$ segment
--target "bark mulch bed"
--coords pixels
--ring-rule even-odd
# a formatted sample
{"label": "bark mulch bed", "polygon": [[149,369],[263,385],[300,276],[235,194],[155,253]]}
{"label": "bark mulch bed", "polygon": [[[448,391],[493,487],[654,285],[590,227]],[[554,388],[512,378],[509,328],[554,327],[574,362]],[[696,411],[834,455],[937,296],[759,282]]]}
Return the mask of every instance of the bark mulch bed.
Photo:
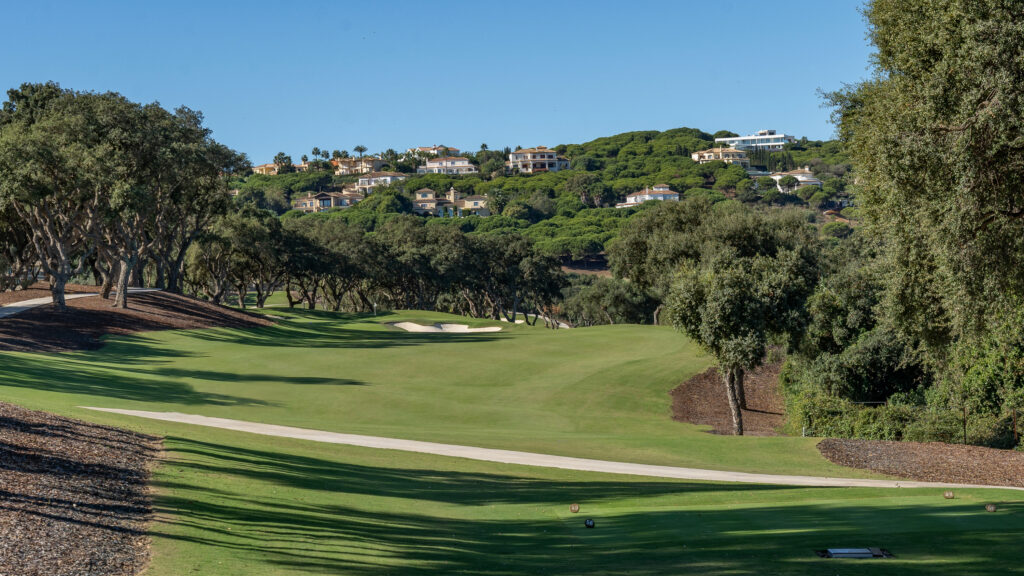
{"label": "bark mulch bed", "polygon": [[[7,291],[0,291],[0,306],[17,302],[52,296],[47,284],[38,282],[23,290]],[[99,287],[93,286],[68,284],[65,289],[66,294],[89,293],[95,293],[99,291]]]}
{"label": "bark mulch bed", "polygon": [[819,442],[818,449],[827,459],[837,464],[920,481],[1024,487],[1024,453],[976,446],[931,442],[927,443],[828,438]]}
{"label": "bark mulch bed", "polygon": [[67,301],[68,311],[62,314],[51,305],[41,306],[0,320],[0,351],[56,352],[99,348],[102,344],[100,338],[105,335],[125,335],[145,331],[223,327],[242,328],[271,325],[270,321],[260,316],[180,295],[162,292],[145,292],[128,295],[128,310],[111,308],[112,301],[96,297],[81,298]]}
{"label": "bark mulch bed", "polygon": [[[671,391],[673,419],[694,424],[712,426],[711,432],[718,434],[732,434],[732,421],[722,377],[715,366],[681,384]],[[744,434],[765,436],[777,434],[777,430],[784,422],[784,402],[778,389],[778,379],[781,363],[777,362],[765,365],[745,375],[744,390],[748,409],[742,411]]]}
{"label": "bark mulch bed", "polygon": [[151,504],[146,484],[150,465],[159,454],[160,446],[157,438],[0,403],[0,574],[7,576],[97,576],[138,574],[147,564],[149,542],[144,528],[151,516]]}

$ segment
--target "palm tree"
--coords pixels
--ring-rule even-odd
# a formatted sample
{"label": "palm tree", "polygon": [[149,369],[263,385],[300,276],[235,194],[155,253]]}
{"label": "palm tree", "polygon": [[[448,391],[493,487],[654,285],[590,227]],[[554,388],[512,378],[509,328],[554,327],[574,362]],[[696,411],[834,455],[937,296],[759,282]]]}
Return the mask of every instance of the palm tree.
{"label": "palm tree", "polygon": [[339,159],[343,157],[341,151],[337,149],[336,149],[331,153],[332,155],[332,159]]}
{"label": "palm tree", "polygon": [[482,151],[486,151],[488,150],[488,146],[486,143],[482,143],[480,146],[480,150]]}
{"label": "palm tree", "polygon": [[319,158],[321,153],[320,148],[314,146],[312,149],[311,153],[314,158]]}
{"label": "palm tree", "polygon": [[361,145],[358,145],[353,148],[355,152],[359,154],[359,158],[362,158],[364,153],[369,149],[365,146]]}

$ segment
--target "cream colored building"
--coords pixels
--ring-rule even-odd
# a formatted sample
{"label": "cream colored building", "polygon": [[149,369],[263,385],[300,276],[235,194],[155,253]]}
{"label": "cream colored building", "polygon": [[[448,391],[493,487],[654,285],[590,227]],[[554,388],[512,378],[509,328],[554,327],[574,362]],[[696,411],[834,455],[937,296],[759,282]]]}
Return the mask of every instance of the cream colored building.
{"label": "cream colored building", "polygon": [[704,164],[714,161],[721,161],[727,164],[738,164],[748,169],[750,165],[746,152],[733,148],[713,148],[711,149],[695,152],[691,154],[692,160],[700,164]]}
{"label": "cream colored building", "polygon": [[569,161],[564,157],[558,155],[555,151],[543,146],[539,146],[535,148],[519,149],[510,154],[506,166],[509,170],[524,173],[555,172],[569,168]]}
{"label": "cream colored building", "polygon": [[335,174],[340,175],[363,174],[378,171],[384,166],[385,161],[379,158],[367,156],[362,158],[342,158],[331,160],[331,164],[335,167]]}
{"label": "cream colored building", "polygon": [[417,214],[444,217],[462,217],[471,215],[490,216],[486,196],[474,195],[464,196],[452,187],[444,197],[438,197],[434,190],[427,188],[417,190],[414,194],[414,210]]}
{"label": "cream colored building", "polygon": [[367,194],[374,188],[381,186],[388,186],[408,178],[408,175],[396,172],[373,172],[360,176],[356,184],[356,188],[360,193]]}
{"label": "cream colored building", "polygon": [[434,158],[428,159],[426,165],[417,168],[417,173],[421,174],[430,173],[456,175],[478,173],[477,167],[471,163],[469,159],[464,157],[454,157],[448,156],[446,157]]}

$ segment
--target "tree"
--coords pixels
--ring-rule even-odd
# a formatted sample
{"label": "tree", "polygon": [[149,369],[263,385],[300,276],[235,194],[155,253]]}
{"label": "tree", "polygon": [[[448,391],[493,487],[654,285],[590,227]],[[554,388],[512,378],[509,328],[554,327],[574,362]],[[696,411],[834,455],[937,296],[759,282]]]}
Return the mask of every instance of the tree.
{"label": "tree", "polygon": [[295,172],[295,168],[291,157],[283,152],[280,152],[275,155],[273,162],[275,165],[278,174],[283,174]]}
{"label": "tree", "polygon": [[314,158],[319,158],[321,155],[321,151],[319,147],[315,146],[314,146],[311,151],[311,156]]}
{"label": "tree", "polygon": [[742,408],[746,407],[743,386],[745,372],[757,367],[763,360],[771,336],[789,336],[795,339],[806,325],[806,301],[816,283],[816,270],[804,250],[781,250],[773,257],[764,256],[742,257],[737,249],[723,249],[710,259],[684,268],[674,285],[669,298],[669,309],[673,325],[693,339],[717,359],[722,374],[736,435],[743,435]]}
{"label": "tree", "polygon": [[482,151],[486,151],[488,150],[488,146],[486,143],[482,143],[480,146],[480,150]]}
{"label": "tree", "polygon": [[778,186],[782,191],[787,193],[794,189],[799,184],[799,180],[795,177],[791,175],[787,175],[778,180]]}
{"label": "tree", "polygon": [[359,158],[362,158],[364,153],[369,149],[365,146],[361,145],[356,145],[353,149],[359,156]]}
{"label": "tree", "polygon": [[872,79],[829,95],[840,134],[857,165],[858,205],[866,221],[886,239],[885,259],[890,270],[885,308],[904,332],[922,338],[932,357],[941,362],[951,341],[978,337],[989,331],[984,319],[1005,314],[1024,296],[1024,148],[1019,145],[1024,128],[1024,81],[1024,58],[1024,26],[1018,5],[997,0],[948,0],[930,3],[927,10],[911,0],[873,1],[864,8],[870,37],[877,50]]}
{"label": "tree", "polygon": [[112,150],[116,145],[119,134],[117,122],[123,99],[115,94],[80,93],[60,88],[56,83],[42,84],[24,84],[18,89],[9,90],[0,117],[0,202],[13,208],[16,215],[25,222],[31,231],[31,241],[43,271],[50,276],[53,301],[60,310],[66,310],[64,287],[72,277],[85,271],[96,246],[91,240],[98,234],[104,208],[112,193],[126,186]]}

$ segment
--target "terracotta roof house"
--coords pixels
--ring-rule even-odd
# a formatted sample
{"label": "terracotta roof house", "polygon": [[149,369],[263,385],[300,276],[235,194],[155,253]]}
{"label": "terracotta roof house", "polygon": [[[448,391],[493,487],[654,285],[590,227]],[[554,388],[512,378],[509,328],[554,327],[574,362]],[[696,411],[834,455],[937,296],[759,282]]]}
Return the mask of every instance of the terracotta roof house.
{"label": "terracotta roof house", "polygon": [[692,160],[700,164],[704,164],[714,161],[721,161],[727,164],[738,164],[748,169],[750,164],[746,152],[733,148],[713,148],[711,149],[695,152],[691,154]]}
{"label": "terracotta roof house", "polygon": [[543,146],[539,146],[535,148],[519,149],[511,153],[505,166],[510,170],[522,173],[554,172],[569,169],[569,160],[559,155],[554,151]]}

